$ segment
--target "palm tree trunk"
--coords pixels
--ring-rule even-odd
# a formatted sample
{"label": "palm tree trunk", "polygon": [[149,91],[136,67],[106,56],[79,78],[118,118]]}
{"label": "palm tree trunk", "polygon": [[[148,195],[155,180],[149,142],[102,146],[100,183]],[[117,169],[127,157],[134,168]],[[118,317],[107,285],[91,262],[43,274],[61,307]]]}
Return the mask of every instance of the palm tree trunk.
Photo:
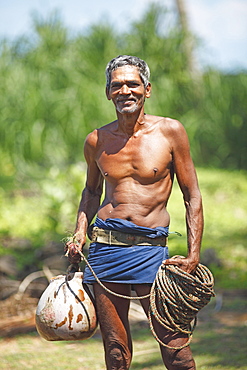
{"label": "palm tree trunk", "polygon": [[192,34],[190,30],[185,0],[175,0],[176,5],[179,17],[180,24],[184,34],[184,51],[187,61],[188,65],[188,69],[192,76],[194,77],[198,76],[198,69],[196,59],[194,53],[194,40]]}

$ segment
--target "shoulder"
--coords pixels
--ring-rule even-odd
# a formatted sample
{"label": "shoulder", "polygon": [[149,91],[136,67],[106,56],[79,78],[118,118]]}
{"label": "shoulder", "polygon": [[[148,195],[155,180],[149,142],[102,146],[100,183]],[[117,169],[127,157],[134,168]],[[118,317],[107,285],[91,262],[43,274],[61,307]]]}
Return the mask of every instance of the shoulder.
{"label": "shoulder", "polygon": [[182,135],[182,136],[187,134],[183,125],[180,121],[168,117],[156,116],[149,115],[148,118],[153,125],[158,127],[158,128],[166,137],[172,139],[170,138],[176,137]]}
{"label": "shoulder", "polygon": [[180,121],[167,117],[160,117],[159,125],[160,125],[161,130],[162,130],[167,134],[178,134],[184,132],[186,132],[185,131],[184,127]]}
{"label": "shoulder", "polygon": [[156,121],[160,131],[164,137],[168,140],[171,150],[174,151],[178,150],[183,148],[187,150],[189,149],[189,143],[187,134],[185,129],[182,123],[178,120],[167,117],[156,117]]}
{"label": "shoulder", "polygon": [[176,141],[177,143],[177,140],[187,139],[187,134],[185,129],[182,123],[179,121],[178,120],[166,117],[164,117],[160,122],[160,128],[162,131],[166,136],[168,138],[172,141]]}
{"label": "shoulder", "polygon": [[94,130],[88,134],[85,140],[84,145],[84,151],[85,153],[89,152],[93,152],[97,150],[97,149],[100,145],[104,139],[104,137],[108,135],[112,132],[113,132],[116,125],[116,121],[115,121],[101,127]]}
{"label": "shoulder", "polygon": [[85,140],[85,145],[90,146],[96,146],[100,140],[102,136],[103,135],[111,133],[115,127],[116,121],[115,121],[101,127],[94,130],[88,134]]}
{"label": "shoulder", "polygon": [[160,126],[161,129],[168,130],[178,130],[182,127],[183,127],[182,123],[175,119],[174,119],[167,117],[158,116],[152,115],[145,115],[146,119],[152,123],[152,124]]}
{"label": "shoulder", "polygon": [[88,134],[85,140],[84,145],[84,152],[85,156],[89,155],[93,153],[97,146],[98,140],[98,129],[95,129],[95,130]]}

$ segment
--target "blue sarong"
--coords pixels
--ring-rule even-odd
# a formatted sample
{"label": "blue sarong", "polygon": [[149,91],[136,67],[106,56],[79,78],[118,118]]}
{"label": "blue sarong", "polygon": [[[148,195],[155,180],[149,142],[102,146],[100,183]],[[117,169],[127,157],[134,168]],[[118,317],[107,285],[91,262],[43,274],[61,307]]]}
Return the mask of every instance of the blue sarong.
{"label": "blue sarong", "polygon": [[[156,274],[163,260],[169,258],[168,251],[168,247],[160,246],[125,246],[111,245],[94,242],[90,244],[88,260],[99,280],[103,282],[108,282],[132,284],[152,284],[156,276]],[[107,219],[104,221],[97,217],[94,226],[107,230],[112,230],[135,234],[152,238],[164,236],[167,237],[169,233],[168,227],[164,227],[148,228],[136,225],[132,222],[120,219]],[[90,284],[96,282],[95,278],[88,267],[86,266],[84,273],[84,277],[83,281]]]}

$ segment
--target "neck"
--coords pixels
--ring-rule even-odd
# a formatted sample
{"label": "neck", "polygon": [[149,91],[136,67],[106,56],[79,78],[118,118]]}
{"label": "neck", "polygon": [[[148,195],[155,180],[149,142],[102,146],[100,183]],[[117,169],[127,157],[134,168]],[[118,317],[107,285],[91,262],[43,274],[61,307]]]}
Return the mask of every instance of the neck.
{"label": "neck", "polygon": [[117,111],[118,124],[119,130],[125,133],[129,136],[131,136],[138,131],[144,128],[145,124],[145,119],[144,108],[142,107],[143,108],[139,111],[134,113],[128,114],[122,114]]}

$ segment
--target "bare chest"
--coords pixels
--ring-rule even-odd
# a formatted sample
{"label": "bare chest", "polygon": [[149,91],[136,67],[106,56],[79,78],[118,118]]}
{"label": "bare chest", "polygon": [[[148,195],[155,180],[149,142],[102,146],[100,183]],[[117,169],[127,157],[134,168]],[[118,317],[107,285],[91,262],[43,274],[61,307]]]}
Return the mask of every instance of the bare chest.
{"label": "bare chest", "polygon": [[164,136],[157,133],[154,133],[141,135],[127,139],[122,137],[110,137],[107,141],[103,141],[98,151],[97,160],[98,165],[104,177],[107,177],[108,181],[116,181],[128,177],[132,177],[137,180],[141,179],[147,183],[151,183],[160,179],[166,176],[170,170],[172,158],[170,151],[169,143]]}

